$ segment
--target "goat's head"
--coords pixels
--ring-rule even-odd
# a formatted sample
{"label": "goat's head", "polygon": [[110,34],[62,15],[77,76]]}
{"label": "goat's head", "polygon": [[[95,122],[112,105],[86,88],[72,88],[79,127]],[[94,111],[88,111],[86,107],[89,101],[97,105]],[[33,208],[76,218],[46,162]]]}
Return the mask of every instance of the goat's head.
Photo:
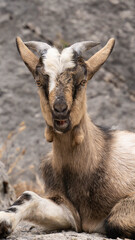
{"label": "goat's head", "polygon": [[[84,61],[81,55],[83,51],[90,49],[98,44],[90,41],[76,43],[69,47],[64,49],[60,54],[56,48],[52,47],[45,43],[39,42],[34,42],[34,41],[23,43],[21,39],[17,36],[17,46],[21,56],[23,60],[29,69],[32,73],[39,88],[39,92],[40,98],[41,108],[44,118],[48,125],[58,132],[66,132],[79,124],[86,110],[86,104],[85,93],[87,82],[107,59],[111,52],[114,45],[114,39],[110,39],[104,48],[103,48],[94,55],[87,61]],[[41,57],[38,58],[30,49],[37,51]]]}

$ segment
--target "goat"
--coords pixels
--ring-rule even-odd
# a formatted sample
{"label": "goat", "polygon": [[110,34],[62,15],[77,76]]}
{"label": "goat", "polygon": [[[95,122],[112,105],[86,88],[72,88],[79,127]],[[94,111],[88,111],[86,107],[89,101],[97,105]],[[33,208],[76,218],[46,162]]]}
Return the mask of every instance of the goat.
{"label": "goat", "polygon": [[[72,229],[78,232],[82,231],[91,233],[94,232],[103,233],[112,238],[120,237],[135,238],[135,134],[127,131],[106,130],[95,125],[88,116],[86,104],[86,89],[87,83],[107,59],[113,48],[115,40],[112,37],[105,46],[85,62],[81,53],[99,44],[89,41],[76,43],[69,47],[64,49],[61,53],[54,47],[52,47],[45,43],[32,41],[25,43],[17,36],[17,46],[20,54],[24,62],[33,75],[38,87],[40,102],[42,113],[46,123],[45,137],[52,143],[53,149],[42,163],[42,171],[45,184],[45,197],[42,198],[33,192],[27,191],[22,194],[11,207],[6,210],[0,212],[0,237],[5,237],[10,234],[21,220],[27,220],[43,226],[46,231]],[[37,51],[40,57],[38,57],[31,50]]]}

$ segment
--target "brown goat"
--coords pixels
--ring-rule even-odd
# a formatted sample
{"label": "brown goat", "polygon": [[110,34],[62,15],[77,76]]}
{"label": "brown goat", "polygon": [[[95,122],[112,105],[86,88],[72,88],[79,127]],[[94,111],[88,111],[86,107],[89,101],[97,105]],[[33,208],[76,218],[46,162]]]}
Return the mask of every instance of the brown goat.
{"label": "brown goat", "polygon": [[[111,52],[114,45],[114,39],[110,39],[107,44],[87,61],[84,61],[81,55],[83,51],[87,50],[97,45],[97,43],[89,42],[85,42],[77,43],[63,50],[60,54],[56,48],[52,47],[47,44],[38,42],[26,42],[25,45],[18,36],[17,41],[18,49],[23,60],[33,75],[38,87],[41,108],[46,124],[45,136],[48,142],[53,142],[53,150],[42,163],[42,170],[45,183],[45,198],[41,198],[36,194],[30,191],[24,192],[10,208],[5,211],[0,211],[0,237],[6,236],[12,232],[21,220],[28,220],[44,226],[45,230],[73,229],[78,232],[83,231],[91,233],[94,232],[104,233],[113,238],[120,237],[126,237],[135,239],[135,138],[135,134],[124,131],[116,131],[106,130],[93,124],[87,113],[86,102],[86,87],[88,81],[107,59]],[[40,55],[39,59],[30,49],[37,51]]]}

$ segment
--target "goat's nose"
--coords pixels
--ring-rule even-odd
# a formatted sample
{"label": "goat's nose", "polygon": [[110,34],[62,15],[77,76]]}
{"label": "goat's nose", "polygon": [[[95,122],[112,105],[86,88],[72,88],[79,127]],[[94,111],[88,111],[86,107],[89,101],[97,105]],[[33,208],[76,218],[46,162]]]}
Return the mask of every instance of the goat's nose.
{"label": "goat's nose", "polygon": [[60,99],[58,99],[54,102],[54,106],[53,106],[55,111],[58,113],[65,113],[67,110],[67,106],[66,102]]}

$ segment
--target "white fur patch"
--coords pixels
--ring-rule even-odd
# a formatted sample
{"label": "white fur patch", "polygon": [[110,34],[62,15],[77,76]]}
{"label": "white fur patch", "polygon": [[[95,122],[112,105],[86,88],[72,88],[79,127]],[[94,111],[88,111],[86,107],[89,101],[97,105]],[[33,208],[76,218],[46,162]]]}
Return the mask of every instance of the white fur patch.
{"label": "white fur patch", "polygon": [[69,48],[65,48],[65,50],[64,48],[60,56],[60,72],[62,72],[66,69],[68,68],[72,68],[75,67],[75,64],[73,60],[73,49]]}
{"label": "white fur patch", "polygon": [[45,67],[45,72],[49,75],[50,79],[49,84],[49,92],[50,92],[54,89],[56,85],[56,81],[57,77],[60,73],[64,72],[65,69],[69,68],[73,68],[75,65],[72,58],[73,58],[73,50],[70,48],[65,48],[60,55],[59,51],[55,48],[52,48],[48,50],[46,55],[43,59],[44,69]]}
{"label": "white fur patch", "polygon": [[6,226],[10,234],[13,230],[14,230],[18,222],[18,219],[16,219],[16,213],[9,212],[8,214],[8,212],[0,211],[0,224],[1,226],[3,222]]}
{"label": "white fur patch", "polygon": [[126,131],[117,131],[115,132],[114,133],[114,142],[112,146],[111,154],[110,165],[111,170],[114,177],[110,176],[111,181],[115,181],[116,179],[117,185],[114,184],[114,182],[112,183],[116,186],[118,186],[118,184],[120,184],[120,188],[117,189],[122,189],[123,193],[125,190],[125,194],[128,193],[129,189],[134,189],[135,175],[135,133],[130,132]]}
{"label": "white fur patch", "polygon": [[118,150],[121,154],[122,152],[125,153],[130,156],[131,155],[133,155],[134,157],[134,161],[135,163],[135,133],[130,132],[126,131],[118,131],[116,137],[117,135],[117,140],[116,144],[117,143]]}

